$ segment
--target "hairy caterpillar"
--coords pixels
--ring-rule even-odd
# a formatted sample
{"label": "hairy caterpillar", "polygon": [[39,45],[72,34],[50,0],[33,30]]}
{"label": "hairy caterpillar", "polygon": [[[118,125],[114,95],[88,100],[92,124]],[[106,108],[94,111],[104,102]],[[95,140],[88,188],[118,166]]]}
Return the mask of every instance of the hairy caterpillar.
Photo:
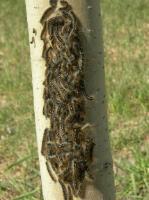
{"label": "hairy caterpillar", "polygon": [[51,125],[50,129],[46,128],[44,134],[41,153],[46,159],[47,170],[53,181],[59,181],[62,188],[65,200],[69,200],[73,199],[73,196],[81,196],[82,190],[84,184],[92,162],[92,157],[94,146],[93,138],[88,130],[90,124],[85,122],[86,111],[85,106],[86,99],[93,99],[86,94],[84,80],[84,73],[83,50],[79,35],[80,29],[80,24],[71,7],[66,1],[62,0],[60,2],[60,7],[57,6],[57,0],[50,0],[51,7],[46,10],[41,19],[41,22],[43,26],[41,37],[44,43],[43,51],[42,55],[46,62],[45,78],[44,83],[44,95],[43,93],[44,102],[43,113],[45,117],[50,119]]}

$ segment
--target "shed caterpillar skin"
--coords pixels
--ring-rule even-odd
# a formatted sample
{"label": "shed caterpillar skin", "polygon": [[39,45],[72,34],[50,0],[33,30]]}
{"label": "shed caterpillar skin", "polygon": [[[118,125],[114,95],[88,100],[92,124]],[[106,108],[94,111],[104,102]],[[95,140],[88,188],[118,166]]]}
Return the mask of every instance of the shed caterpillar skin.
{"label": "shed caterpillar skin", "polygon": [[60,1],[61,5],[59,9],[57,6],[57,1],[51,0],[51,7],[46,10],[41,19],[41,22],[43,26],[41,37],[44,43],[43,51],[42,55],[46,63],[44,86],[44,95],[43,93],[44,102],[43,113],[45,117],[50,119],[51,125],[50,129],[46,128],[43,137],[41,154],[46,158],[47,169],[53,181],[59,181],[60,185],[61,185],[65,200],[73,200],[73,196],[80,196],[82,191],[83,186],[92,163],[94,144],[93,139],[90,132],[86,130],[89,125],[85,121],[86,110],[85,105],[87,99],[93,99],[86,94],[84,82],[84,71],[83,52],[79,34],[80,30],[80,24],[71,7],[66,1]]}

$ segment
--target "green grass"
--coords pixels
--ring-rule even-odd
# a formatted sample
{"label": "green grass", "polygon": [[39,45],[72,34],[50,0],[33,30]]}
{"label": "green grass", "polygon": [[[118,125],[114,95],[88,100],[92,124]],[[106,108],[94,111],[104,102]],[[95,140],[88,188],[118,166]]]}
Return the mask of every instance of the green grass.
{"label": "green grass", "polygon": [[[148,32],[149,34],[148,0],[127,0],[123,1],[117,0],[102,0],[101,3],[103,22],[104,41],[105,51],[106,81],[108,97],[108,103],[109,123],[112,147],[113,151],[115,179],[116,179],[117,200],[148,200],[147,196],[149,185],[149,165],[148,152],[149,136],[147,135],[149,131],[149,94],[148,90],[149,86],[149,70],[148,66],[149,60],[149,51]],[[0,86],[0,183],[0,200],[14,199],[33,200],[39,200],[41,195],[40,188],[40,179],[35,135],[32,93],[31,76],[29,52],[26,17],[24,0],[1,0],[0,5]]]}
{"label": "green grass", "polygon": [[38,163],[35,134],[34,123],[33,106],[32,93],[31,76],[29,52],[25,7],[24,1],[17,0],[13,1],[9,0],[1,0],[0,5],[0,16],[1,20],[0,27],[0,95],[0,109],[1,107],[0,116],[0,199],[5,200],[14,199],[23,194],[25,196],[17,199],[39,199],[40,191],[40,178],[38,170]]}
{"label": "green grass", "polygon": [[149,138],[147,135],[149,132],[149,78],[149,70],[148,66],[149,58],[149,51],[148,32],[149,32],[147,0],[136,0],[138,1],[128,0],[123,1],[117,0],[103,0],[102,3],[103,28],[104,32],[105,58],[106,74],[106,79],[109,107],[109,120],[112,143],[114,163],[114,168],[116,181],[117,199],[123,200],[127,199],[134,200],[138,199],[143,200],[148,199],[147,194],[149,191],[149,168],[149,159],[147,153],[149,152],[147,146],[149,143]]}

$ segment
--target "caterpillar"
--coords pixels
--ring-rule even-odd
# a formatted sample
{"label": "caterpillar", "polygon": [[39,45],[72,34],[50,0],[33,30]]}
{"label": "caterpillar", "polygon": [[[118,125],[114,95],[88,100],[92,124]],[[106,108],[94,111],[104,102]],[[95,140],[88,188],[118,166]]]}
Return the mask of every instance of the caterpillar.
{"label": "caterpillar", "polygon": [[45,71],[45,79],[43,83],[44,87],[43,98],[44,99],[43,114],[46,118],[50,119],[50,128],[45,129],[43,137],[41,153],[45,157],[47,169],[52,180],[60,183],[63,192],[64,200],[73,200],[74,196],[79,197],[81,196],[86,179],[89,174],[90,168],[93,161],[93,151],[95,143],[94,142],[90,132],[90,124],[86,122],[86,100],[92,100],[92,97],[88,96],[85,89],[84,76],[84,60],[83,49],[79,34],[81,31],[81,26],[79,21],[68,2],[63,0],[60,1],[60,6],[57,5],[59,1],[55,0],[51,0],[50,3],[51,6],[45,11],[40,21],[43,27],[41,34],[41,39],[44,42],[42,56],[45,61],[46,70]]}

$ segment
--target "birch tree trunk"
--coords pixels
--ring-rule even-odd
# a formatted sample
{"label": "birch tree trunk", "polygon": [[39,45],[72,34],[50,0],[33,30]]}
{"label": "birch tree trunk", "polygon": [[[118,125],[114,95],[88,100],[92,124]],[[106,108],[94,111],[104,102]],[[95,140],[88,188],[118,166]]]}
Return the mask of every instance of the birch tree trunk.
{"label": "birch tree trunk", "polygon": [[[103,51],[102,30],[99,0],[68,0],[68,3],[72,6],[75,13],[79,19],[83,28],[83,36],[82,38],[85,55],[86,60],[87,60],[85,68],[86,84],[87,90],[89,94],[93,94],[95,98],[95,102],[88,105],[88,109],[87,114],[90,121],[95,125],[94,134],[96,143],[94,152],[95,162],[95,178],[94,185],[87,186],[85,198],[87,200],[98,200],[102,199],[107,200],[115,200],[114,178],[113,180],[112,160],[108,133],[106,103],[105,95],[104,74]],[[34,100],[34,105],[36,128],[37,141],[41,175],[43,196],[44,196],[44,200],[63,200],[63,197],[60,185],[52,181],[47,171],[44,158],[41,154],[41,146],[44,130],[48,126],[49,122],[45,118],[42,113],[43,109],[43,85],[45,69],[45,62],[42,57],[43,42],[41,41],[40,36],[42,28],[40,21],[42,15],[49,6],[49,0],[26,0],[27,17],[29,34],[30,48],[32,72],[32,77]]]}

